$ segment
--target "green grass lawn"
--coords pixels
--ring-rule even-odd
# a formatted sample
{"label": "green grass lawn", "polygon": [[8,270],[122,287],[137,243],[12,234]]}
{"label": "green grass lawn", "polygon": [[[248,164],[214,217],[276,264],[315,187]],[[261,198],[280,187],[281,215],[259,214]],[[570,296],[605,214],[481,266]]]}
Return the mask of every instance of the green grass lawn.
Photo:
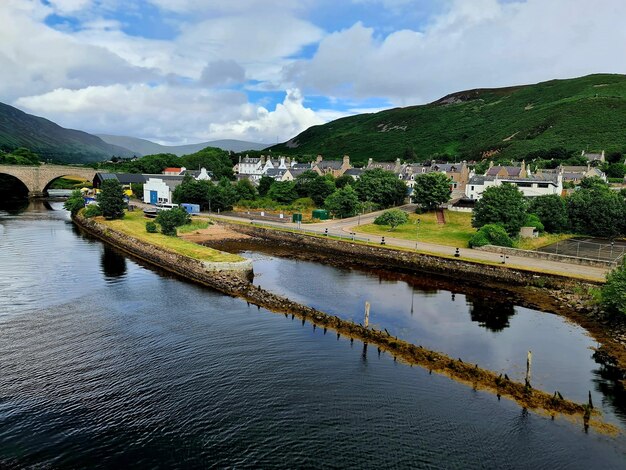
{"label": "green grass lawn", "polygon": [[107,221],[100,217],[97,218],[98,222],[102,223],[118,231],[126,234],[142,241],[180,254],[195,259],[203,261],[220,262],[234,262],[241,261],[244,259],[233,254],[223,252],[203,246],[180,238],[163,235],[159,233],[150,233],[146,232],[145,223],[153,219],[147,219],[141,211],[134,211],[132,212],[127,212],[124,219]]}
{"label": "green grass lawn", "polygon": [[203,219],[193,218],[191,223],[178,227],[177,230],[178,234],[190,233],[194,231],[208,228],[208,226],[212,224],[208,219]]}
{"label": "green grass lawn", "polygon": [[[446,224],[438,225],[434,211],[422,214],[409,214],[409,222],[398,227],[394,230],[390,231],[388,226],[380,226],[373,224],[362,225],[358,227],[359,231],[381,236],[387,236],[404,239],[457,247],[467,247],[469,240],[476,231],[471,225],[471,213],[453,212],[445,210],[445,214]],[[418,218],[420,220],[418,228],[417,222]]]}

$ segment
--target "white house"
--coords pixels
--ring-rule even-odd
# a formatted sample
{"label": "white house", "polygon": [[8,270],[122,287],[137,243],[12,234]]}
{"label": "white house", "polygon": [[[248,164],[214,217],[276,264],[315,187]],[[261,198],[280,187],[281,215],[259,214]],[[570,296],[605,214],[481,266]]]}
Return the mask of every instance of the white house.
{"label": "white house", "polygon": [[176,187],[181,184],[183,180],[183,176],[163,175],[146,175],[147,179],[143,186],[144,191],[143,202],[152,204],[167,203],[172,203],[172,194]]}
{"label": "white house", "polygon": [[562,174],[557,174],[553,175],[547,174],[542,174],[523,178],[519,178],[492,176],[472,176],[466,186],[466,195],[468,199],[477,200],[481,198],[483,193],[488,187],[499,186],[504,183],[508,183],[515,186],[522,192],[525,197],[535,197],[545,195],[554,194],[561,195],[563,188],[562,184],[563,180]]}

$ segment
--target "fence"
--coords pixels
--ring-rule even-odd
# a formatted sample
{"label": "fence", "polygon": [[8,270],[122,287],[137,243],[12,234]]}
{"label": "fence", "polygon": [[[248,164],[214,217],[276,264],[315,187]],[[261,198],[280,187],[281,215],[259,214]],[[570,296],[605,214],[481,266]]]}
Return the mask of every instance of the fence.
{"label": "fence", "polygon": [[549,253],[573,257],[603,261],[615,264],[619,264],[623,259],[626,252],[626,242],[619,240],[605,240],[593,238],[587,239],[573,238],[571,239],[563,240],[551,245],[539,249],[540,252]]}
{"label": "fence", "polygon": [[252,225],[260,227],[268,227],[274,229],[284,230],[295,233],[299,233],[304,235],[321,236],[327,236],[336,239],[351,241],[357,241],[371,243],[383,242],[384,237],[368,238],[358,236],[353,232],[348,233],[344,232],[337,232],[326,229],[323,231],[307,229],[306,225],[300,224],[298,228],[288,228],[278,227],[274,224],[260,222],[256,220],[250,220]]}

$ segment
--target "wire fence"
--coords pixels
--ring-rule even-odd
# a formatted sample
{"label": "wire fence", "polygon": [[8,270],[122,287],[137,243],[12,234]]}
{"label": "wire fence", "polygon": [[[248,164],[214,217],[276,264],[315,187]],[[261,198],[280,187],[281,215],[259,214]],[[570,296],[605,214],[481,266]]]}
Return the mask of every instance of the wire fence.
{"label": "wire fence", "polygon": [[572,239],[563,240],[551,245],[539,249],[538,251],[580,258],[610,262],[616,264],[621,263],[626,253],[626,242],[621,240],[583,239],[572,238]]}

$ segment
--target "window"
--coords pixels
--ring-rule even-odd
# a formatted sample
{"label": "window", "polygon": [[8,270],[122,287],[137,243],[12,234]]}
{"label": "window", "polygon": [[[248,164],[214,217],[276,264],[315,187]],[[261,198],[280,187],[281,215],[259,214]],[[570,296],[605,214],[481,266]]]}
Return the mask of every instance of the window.
{"label": "window", "polygon": [[471,191],[474,191],[475,187],[473,186],[471,186]]}
{"label": "window", "polygon": [[548,188],[549,186],[549,184],[547,183],[538,183],[537,187],[540,188]]}

